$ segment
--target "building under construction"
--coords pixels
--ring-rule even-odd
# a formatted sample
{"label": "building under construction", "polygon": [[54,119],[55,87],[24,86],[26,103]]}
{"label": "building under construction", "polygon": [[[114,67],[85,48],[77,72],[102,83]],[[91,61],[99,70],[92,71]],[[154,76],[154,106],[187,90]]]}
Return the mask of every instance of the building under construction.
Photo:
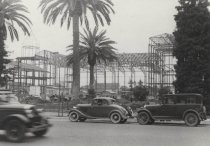
{"label": "building under construction", "polygon": [[[120,90],[120,86],[125,86],[128,84],[128,80],[134,87],[140,79],[143,83],[143,84],[149,87],[150,91],[150,95],[156,95],[159,88],[169,86],[172,90],[173,88],[172,84],[175,79],[175,75],[174,68],[175,60],[172,56],[172,52],[174,39],[172,35],[166,34],[155,36],[149,38],[149,44],[147,53],[126,53],[118,54],[118,61],[110,63],[107,65],[99,63],[95,66],[96,90],[97,90],[98,77],[103,76],[104,87],[99,87],[107,90],[106,84],[111,83],[114,85],[110,86],[111,90],[116,92]],[[25,52],[30,51],[36,50],[34,54],[29,56],[25,55],[26,56],[19,57],[13,62],[7,65],[10,68],[14,68],[15,70],[13,77],[10,83],[10,88],[22,94],[26,93],[30,94],[30,87],[34,91],[35,89],[39,91],[37,93],[44,97],[47,95],[58,94],[71,94],[72,73],[72,69],[66,65],[65,56],[58,53],[45,50],[40,51],[34,46],[24,46]],[[81,60],[81,72],[86,73],[86,84],[88,87],[88,72],[89,68],[86,60]],[[106,76],[107,72],[111,74],[111,77],[107,78]]]}

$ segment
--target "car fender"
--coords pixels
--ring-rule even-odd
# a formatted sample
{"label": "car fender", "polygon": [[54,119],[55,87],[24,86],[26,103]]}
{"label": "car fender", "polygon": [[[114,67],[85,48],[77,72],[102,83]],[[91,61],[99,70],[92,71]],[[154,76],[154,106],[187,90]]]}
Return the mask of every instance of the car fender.
{"label": "car fender", "polygon": [[146,109],[140,109],[136,112],[138,113],[143,112],[147,112],[152,119],[154,119],[150,111]]}
{"label": "car fender", "polygon": [[93,119],[96,118],[85,114],[79,110],[77,109],[70,109],[69,114],[68,112],[68,116],[70,113],[74,111],[78,113],[79,115],[87,118]]}
{"label": "car fender", "polygon": [[187,109],[189,110],[186,110],[183,114],[182,118],[184,119],[186,114],[191,112],[196,114],[198,116],[199,120],[202,120],[199,115],[199,113],[195,110],[191,109]]}
{"label": "car fender", "polygon": [[30,122],[30,119],[23,115],[19,114],[14,114],[7,116],[4,120],[3,125],[2,123],[3,127],[9,120],[13,119],[17,119],[21,121],[26,124]]}
{"label": "car fender", "polygon": [[109,117],[110,117],[112,113],[116,112],[120,114],[123,119],[127,119],[128,117],[121,112],[123,111],[117,110],[113,110],[109,113]]}

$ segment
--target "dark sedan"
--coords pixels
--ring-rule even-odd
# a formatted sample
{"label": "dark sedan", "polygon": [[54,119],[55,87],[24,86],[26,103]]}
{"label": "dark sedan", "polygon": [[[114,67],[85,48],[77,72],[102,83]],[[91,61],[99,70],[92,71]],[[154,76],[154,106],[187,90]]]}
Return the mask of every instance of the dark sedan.
{"label": "dark sedan", "polygon": [[71,109],[70,109],[69,113],[69,117],[70,121],[74,122],[79,121],[83,122],[84,121],[87,119],[107,118],[110,118],[111,122],[116,124],[117,123],[125,123],[129,117],[129,113],[128,112],[124,107],[117,104],[116,104],[114,99],[109,97],[96,97],[98,98],[94,98],[91,104],[79,104]]}

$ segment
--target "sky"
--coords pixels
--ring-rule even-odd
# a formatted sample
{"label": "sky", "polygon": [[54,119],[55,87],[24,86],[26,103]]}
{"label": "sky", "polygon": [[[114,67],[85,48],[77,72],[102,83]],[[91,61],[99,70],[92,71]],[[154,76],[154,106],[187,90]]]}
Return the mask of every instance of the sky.
{"label": "sky", "polygon": [[[172,33],[176,27],[175,25],[174,16],[177,12],[175,8],[178,4],[178,0],[112,0],[114,6],[115,14],[111,15],[111,25],[107,25],[99,28],[102,30],[107,30],[107,36],[118,43],[113,47],[117,48],[119,53],[144,53],[148,51],[149,37],[159,35],[165,33]],[[33,45],[38,47],[42,50],[48,50],[54,52],[58,52],[62,54],[68,54],[66,47],[72,43],[72,26],[68,31],[65,26],[61,29],[59,21],[54,25],[47,25],[43,23],[43,17],[38,6],[40,0],[22,0],[24,5],[25,4],[28,8],[31,13],[27,15],[31,20],[33,24],[31,27],[31,34],[32,34],[30,38],[25,36],[20,31],[20,40],[12,42],[9,37],[6,42],[7,51],[11,51],[10,58],[14,58],[30,54],[28,51],[23,51],[22,46]]]}

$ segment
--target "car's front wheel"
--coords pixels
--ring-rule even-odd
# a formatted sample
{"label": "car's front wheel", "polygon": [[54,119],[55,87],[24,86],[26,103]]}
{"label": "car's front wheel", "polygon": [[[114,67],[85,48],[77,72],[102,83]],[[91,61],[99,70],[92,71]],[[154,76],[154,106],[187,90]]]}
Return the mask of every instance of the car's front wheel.
{"label": "car's front wheel", "polygon": [[35,136],[40,137],[46,134],[48,130],[49,129],[44,129],[44,130],[33,132],[33,133]]}
{"label": "car's front wheel", "polygon": [[198,125],[200,121],[199,120],[198,116],[194,113],[190,113],[186,114],[186,115],[184,119],[187,126],[192,126],[190,127],[197,126]]}
{"label": "car's front wheel", "polygon": [[75,111],[73,111],[69,113],[69,120],[73,122],[75,122],[79,120],[79,114]]}
{"label": "car's front wheel", "polygon": [[26,128],[25,124],[22,122],[18,120],[12,120],[8,121],[5,127],[6,134],[6,138],[10,141],[15,142],[19,142],[23,140],[25,136]]}
{"label": "car's front wheel", "polygon": [[142,125],[145,125],[149,123],[150,119],[150,117],[148,113],[146,112],[140,112],[139,114],[138,112],[137,118],[137,122]]}
{"label": "car's front wheel", "polygon": [[110,117],[111,122],[115,124],[120,123],[121,119],[121,115],[117,112],[115,112],[111,114]]}

